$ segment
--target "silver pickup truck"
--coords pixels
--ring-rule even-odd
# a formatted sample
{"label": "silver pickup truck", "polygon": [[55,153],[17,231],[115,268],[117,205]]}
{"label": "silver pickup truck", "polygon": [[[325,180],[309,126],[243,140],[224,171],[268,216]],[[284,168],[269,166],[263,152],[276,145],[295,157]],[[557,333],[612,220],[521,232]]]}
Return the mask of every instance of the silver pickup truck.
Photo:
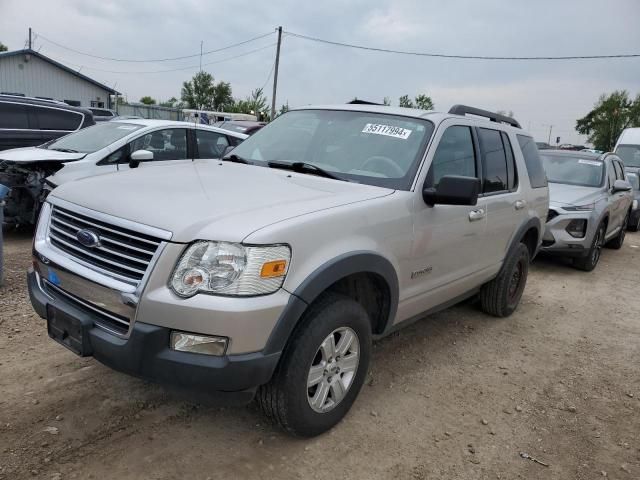
{"label": "silver pickup truck", "polygon": [[28,276],[31,299],[37,314],[46,319],[49,336],[80,355],[90,356],[115,369],[149,379],[230,395],[235,401],[256,399],[266,414],[287,431],[298,436],[315,436],[337,424],[351,407],[366,377],[373,341],[410,322],[478,294],[482,309],[493,316],[508,316],[516,309],[525,287],[529,263],[540,247],[549,203],[547,183],[534,140],[511,118],[460,105],[445,113],[367,105],[304,107],[284,114],[246,140],[221,161],[190,161],[179,165],[100,176],[62,185],[51,192],[42,210],[35,235],[33,268]]}

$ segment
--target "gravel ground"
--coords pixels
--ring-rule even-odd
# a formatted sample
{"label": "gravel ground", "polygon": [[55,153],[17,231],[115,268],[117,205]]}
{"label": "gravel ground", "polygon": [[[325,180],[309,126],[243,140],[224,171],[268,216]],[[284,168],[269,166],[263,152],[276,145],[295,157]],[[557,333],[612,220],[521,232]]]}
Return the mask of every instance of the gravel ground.
{"label": "gravel ground", "polygon": [[[296,479],[300,478],[425,479],[429,478],[492,479],[636,479],[640,478],[640,299],[639,295],[640,234],[630,234],[621,251],[606,250],[595,273],[579,272],[554,259],[538,259],[533,266],[519,311],[506,320],[486,317],[470,302],[427,318],[375,344],[370,377],[348,417],[331,432],[311,440],[291,439],[265,422],[254,405],[234,408],[216,406],[210,398],[157,386],[110,370],[91,359],[81,359],[47,338],[45,323],[30,308],[24,276],[30,261],[30,236],[10,233],[5,244],[5,287],[0,289],[0,479],[40,478],[45,479],[208,479]],[[548,466],[520,457],[523,451]]]}

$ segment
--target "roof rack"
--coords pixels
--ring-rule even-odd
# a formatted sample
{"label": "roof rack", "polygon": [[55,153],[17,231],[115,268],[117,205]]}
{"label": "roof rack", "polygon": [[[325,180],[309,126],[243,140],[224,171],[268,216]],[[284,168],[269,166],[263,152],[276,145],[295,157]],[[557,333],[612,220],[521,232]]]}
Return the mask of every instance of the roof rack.
{"label": "roof rack", "polygon": [[461,115],[465,115],[470,114],[487,118],[493,122],[501,123],[505,123],[512,126],[517,128],[521,128],[520,124],[514,119],[510,117],[496,113],[485,110],[479,109],[474,107],[463,105],[455,105],[447,112],[451,114]]}
{"label": "roof rack", "polygon": [[62,101],[51,98],[46,97],[42,97],[28,96],[23,94],[13,93],[5,93],[0,93],[0,97],[5,98],[23,100],[33,100],[46,103],[53,103],[57,104],[68,105],[67,103]]}

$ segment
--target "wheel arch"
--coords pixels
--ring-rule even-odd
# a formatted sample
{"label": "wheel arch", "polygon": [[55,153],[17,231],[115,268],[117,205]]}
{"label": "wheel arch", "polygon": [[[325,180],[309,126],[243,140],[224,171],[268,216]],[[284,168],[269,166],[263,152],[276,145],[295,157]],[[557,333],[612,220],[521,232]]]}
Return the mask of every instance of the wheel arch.
{"label": "wheel arch", "polygon": [[371,318],[373,334],[383,332],[396,315],[399,295],[399,285],[395,268],[389,260],[375,252],[359,251],[341,255],[323,264],[313,271],[295,290],[270,335],[264,350],[265,353],[273,353],[282,351],[307,308],[326,291],[332,291],[350,296],[363,305]]}

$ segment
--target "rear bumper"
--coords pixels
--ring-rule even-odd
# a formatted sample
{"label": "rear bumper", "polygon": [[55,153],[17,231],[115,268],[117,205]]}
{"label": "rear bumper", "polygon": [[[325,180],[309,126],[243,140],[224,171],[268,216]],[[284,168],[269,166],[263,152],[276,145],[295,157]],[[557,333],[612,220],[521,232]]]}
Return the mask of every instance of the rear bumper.
{"label": "rear bumper", "polygon": [[269,381],[276,367],[281,353],[264,354],[260,352],[236,355],[214,356],[176,351],[169,348],[171,329],[142,322],[135,322],[127,338],[114,335],[95,323],[100,320],[93,311],[54,293],[42,289],[38,276],[33,270],[28,273],[28,285],[31,302],[35,311],[43,318],[47,318],[47,305],[51,305],[80,322],[87,333],[88,353],[107,366],[119,371],[156,382],[169,384],[214,393],[233,394],[235,402],[250,401],[257,387]]}

